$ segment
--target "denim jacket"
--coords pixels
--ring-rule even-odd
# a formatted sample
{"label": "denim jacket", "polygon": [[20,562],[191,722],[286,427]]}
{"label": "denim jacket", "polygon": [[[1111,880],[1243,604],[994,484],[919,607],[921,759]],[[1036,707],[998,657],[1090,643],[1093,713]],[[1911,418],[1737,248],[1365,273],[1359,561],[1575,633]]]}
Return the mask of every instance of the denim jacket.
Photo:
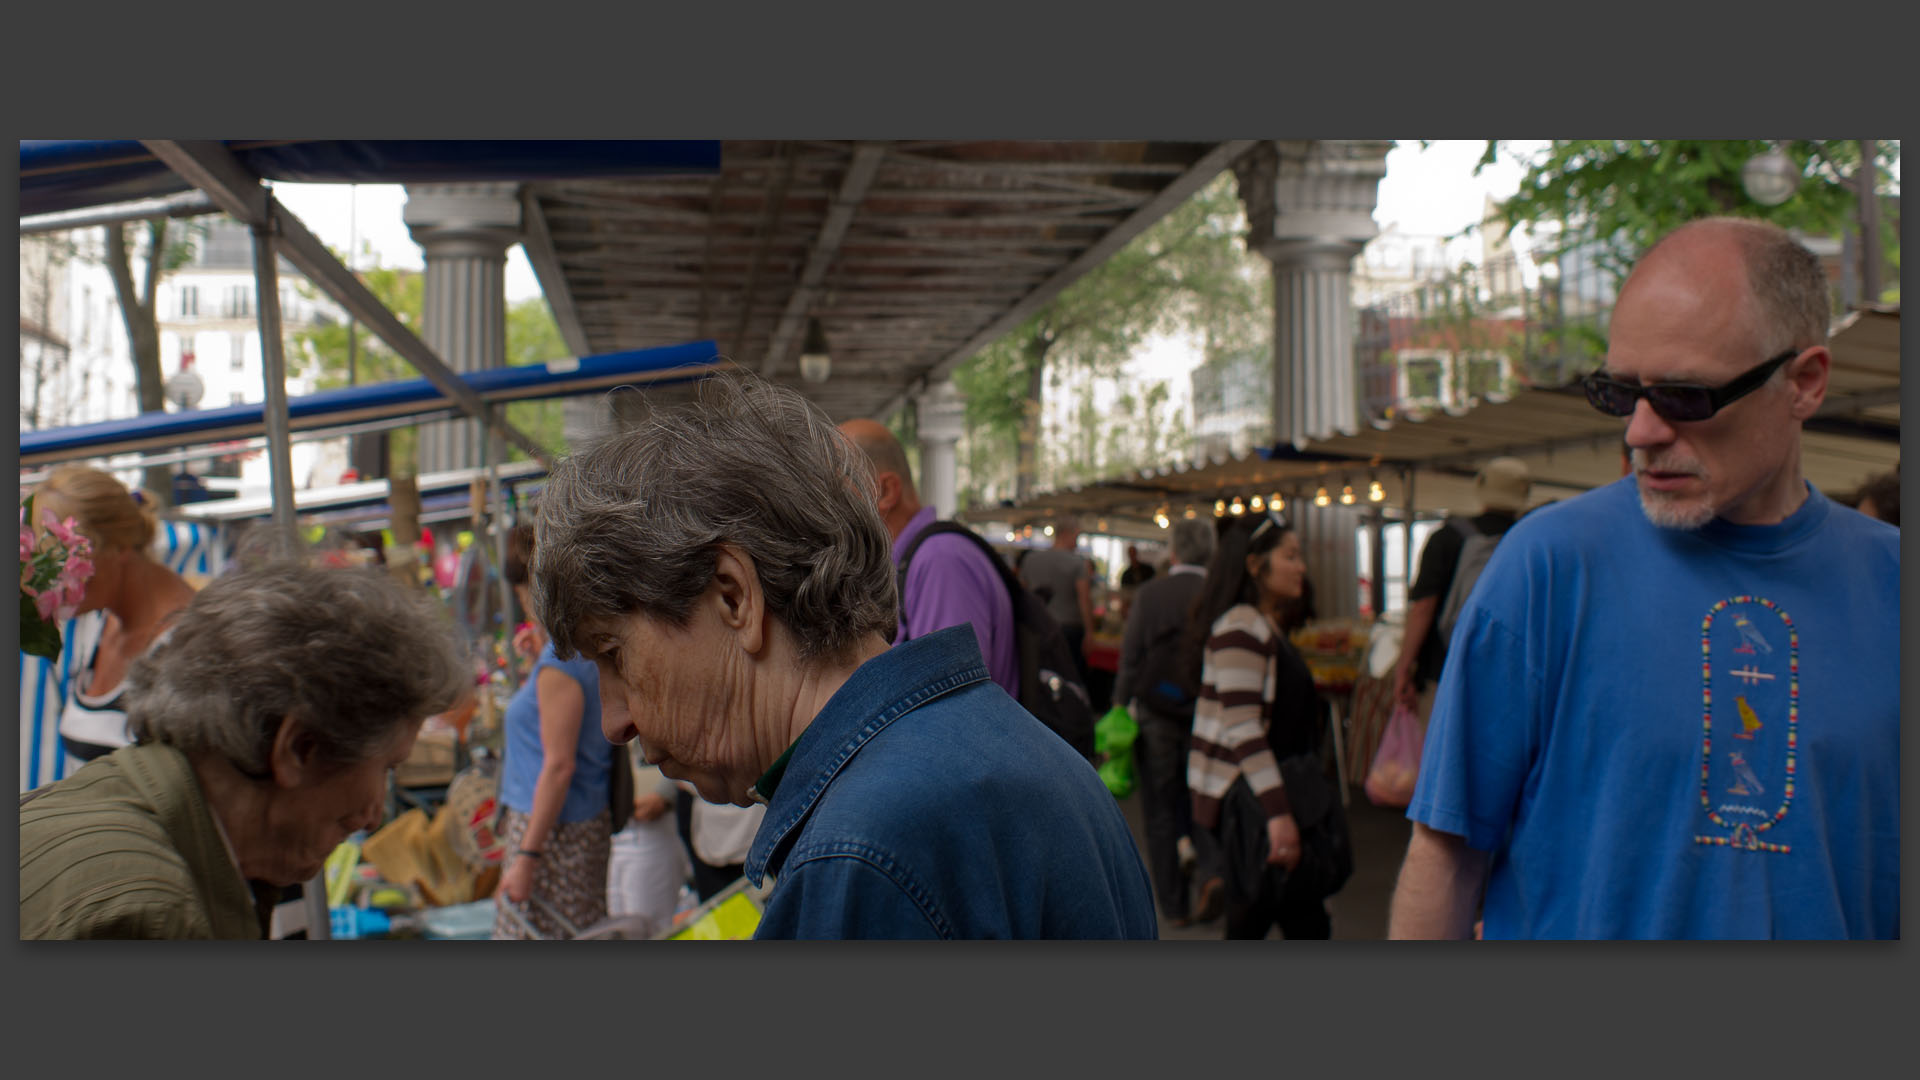
{"label": "denim jacket", "polygon": [[959,625],[902,643],[858,668],[798,739],[747,858],[744,875],[757,887],[774,880],[756,938],[1156,938],[1157,928],[1146,872],[1123,816],[1091,765],[989,679],[971,625]]}

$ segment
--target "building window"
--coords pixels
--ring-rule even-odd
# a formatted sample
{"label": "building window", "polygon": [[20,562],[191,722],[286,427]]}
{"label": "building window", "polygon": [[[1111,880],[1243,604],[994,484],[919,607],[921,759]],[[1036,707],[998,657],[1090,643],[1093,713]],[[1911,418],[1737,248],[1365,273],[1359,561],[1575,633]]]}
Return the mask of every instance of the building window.
{"label": "building window", "polygon": [[198,317],[198,295],[197,286],[183,285],[180,289],[180,313],[183,318]]}
{"label": "building window", "polygon": [[1397,358],[1401,369],[1401,401],[1410,405],[1447,406],[1451,404],[1452,356],[1445,350],[1401,350]]}
{"label": "building window", "polygon": [[247,286],[241,285],[235,285],[228,288],[227,311],[228,316],[234,318],[243,318],[251,316],[251,292]]}
{"label": "building window", "polygon": [[230,342],[230,370],[234,372],[244,372],[246,335],[237,332],[229,334]]}
{"label": "building window", "polygon": [[240,391],[232,391],[230,394],[230,405],[239,405],[244,403],[244,392]]}

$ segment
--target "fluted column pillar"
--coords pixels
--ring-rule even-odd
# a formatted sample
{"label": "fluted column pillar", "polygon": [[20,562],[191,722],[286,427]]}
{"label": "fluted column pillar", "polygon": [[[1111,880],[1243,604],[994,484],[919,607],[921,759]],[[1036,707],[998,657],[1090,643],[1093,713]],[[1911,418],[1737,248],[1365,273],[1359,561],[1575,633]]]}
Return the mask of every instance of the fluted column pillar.
{"label": "fluted column pillar", "polygon": [[1275,302],[1273,365],[1273,441],[1303,447],[1313,440],[1360,430],[1350,294],[1351,261],[1378,230],[1371,217],[1391,140],[1291,140],[1259,143],[1234,165],[1250,225],[1249,245],[1271,261]]}
{"label": "fluted column pillar", "polygon": [[[517,184],[459,184],[455,185],[409,185],[403,218],[414,240],[422,246],[425,260],[422,338],[454,372],[466,373],[505,366],[506,306],[503,276],[507,250],[520,239],[521,213]],[[481,466],[483,427],[475,420],[464,418],[421,426],[419,471],[425,473]]]}
{"label": "fluted column pillar", "polygon": [[957,443],[964,430],[964,400],[950,381],[944,380],[931,387],[917,399],[917,414],[921,456],[920,498],[923,504],[934,506],[940,519],[950,518],[957,511]]}
{"label": "fluted column pillar", "polygon": [[[1356,538],[1358,529],[1365,523],[1364,510],[1334,503],[1326,507],[1313,506],[1310,499],[1301,498],[1289,504],[1286,514],[1299,530],[1308,576],[1313,585],[1315,607],[1320,618],[1350,617],[1358,614],[1359,603],[1358,592],[1359,567]],[[1338,493],[1339,488],[1329,483],[1332,492]]]}

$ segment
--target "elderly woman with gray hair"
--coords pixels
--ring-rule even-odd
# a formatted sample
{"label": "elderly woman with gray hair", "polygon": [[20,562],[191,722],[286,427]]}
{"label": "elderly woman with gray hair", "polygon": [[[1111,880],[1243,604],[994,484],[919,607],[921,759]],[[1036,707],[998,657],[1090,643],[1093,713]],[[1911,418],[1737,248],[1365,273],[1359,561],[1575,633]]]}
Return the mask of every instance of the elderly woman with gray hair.
{"label": "elderly woman with gray hair", "polygon": [[749,882],[770,889],[757,938],[1152,938],[1156,928],[1148,882],[1124,820],[1090,765],[989,679],[970,625],[955,626],[889,648],[898,606],[888,535],[872,503],[870,469],[827,417],[798,393],[747,377],[711,379],[694,403],[658,411],[556,466],[540,502],[534,602],[560,656],[587,655],[599,666],[605,732],[713,802],[768,806],[744,866]]}
{"label": "elderly woman with gray hair", "polygon": [[313,878],[336,846],[355,831],[375,827],[383,815],[388,770],[407,758],[423,718],[449,708],[473,679],[444,617],[424,594],[408,591],[380,572],[273,563],[229,574],[205,587],[177,616],[170,634],[135,662],[128,677],[127,708],[133,744],[96,759],[65,779],[22,796],[20,816],[20,913],[22,938],[262,938],[277,889]]}

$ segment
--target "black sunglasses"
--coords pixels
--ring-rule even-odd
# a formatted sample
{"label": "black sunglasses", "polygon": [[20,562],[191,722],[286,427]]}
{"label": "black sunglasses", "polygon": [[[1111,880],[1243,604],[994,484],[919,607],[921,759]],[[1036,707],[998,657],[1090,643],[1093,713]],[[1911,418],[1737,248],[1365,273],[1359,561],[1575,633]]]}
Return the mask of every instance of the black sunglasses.
{"label": "black sunglasses", "polygon": [[1663,383],[1648,385],[1614,379],[1597,371],[1584,376],[1583,385],[1589,402],[1600,412],[1614,416],[1630,416],[1640,398],[1645,398],[1655,413],[1667,421],[1688,422],[1708,419],[1729,404],[1763,385],[1775,370],[1804,351],[1797,347],[1765,361],[1719,387],[1682,383]]}

